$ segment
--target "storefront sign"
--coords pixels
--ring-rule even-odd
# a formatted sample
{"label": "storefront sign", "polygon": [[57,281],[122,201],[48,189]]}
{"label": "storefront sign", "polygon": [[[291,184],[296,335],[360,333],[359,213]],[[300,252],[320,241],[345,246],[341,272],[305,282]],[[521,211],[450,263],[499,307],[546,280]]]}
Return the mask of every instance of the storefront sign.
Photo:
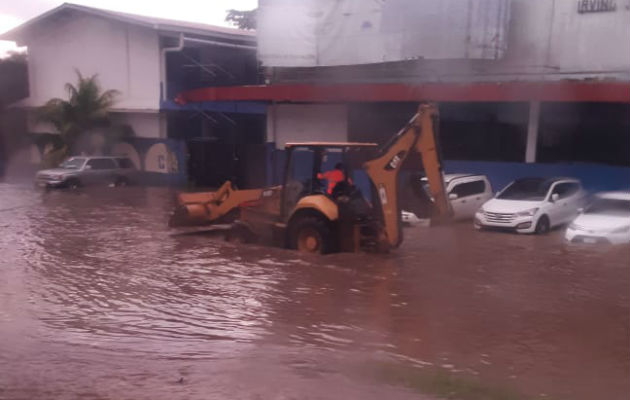
{"label": "storefront sign", "polygon": [[584,13],[607,12],[612,12],[617,9],[616,0],[578,0],[578,13]]}

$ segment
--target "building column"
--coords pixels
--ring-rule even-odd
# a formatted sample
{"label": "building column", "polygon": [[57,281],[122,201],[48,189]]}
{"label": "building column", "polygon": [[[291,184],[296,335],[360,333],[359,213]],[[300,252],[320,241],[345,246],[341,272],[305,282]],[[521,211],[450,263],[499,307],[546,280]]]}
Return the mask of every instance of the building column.
{"label": "building column", "polygon": [[527,133],[526,151],[525,158],[525,163],[536,163],[536,152],[537,146],[538,134],[540,115],[540,101],[533,101],[529,103],[529,113]]}
{"label": "building column", "polygon": [[276,104],[272,102],[267,106],[266,123],[266,138],[265,140],[267,143],[276,141],[276,128],[277,124],[276,111]]}
{"label": "building column", "polygon": [[168,123],[167,116],[166,112],[158,112],[159,136],[159,138],[168,138]]}

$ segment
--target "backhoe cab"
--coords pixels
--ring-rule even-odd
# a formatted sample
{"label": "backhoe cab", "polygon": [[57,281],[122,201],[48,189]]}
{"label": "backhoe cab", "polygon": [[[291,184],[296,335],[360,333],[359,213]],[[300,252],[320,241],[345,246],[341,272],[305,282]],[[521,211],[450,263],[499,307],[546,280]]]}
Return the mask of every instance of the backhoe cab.
{"label": "backhoe cab", "polygon": [[[369,178],[361,168],[362,162],[376,154],[377,145],[372,143],[287,143],[286,148],[286,159],[283,184],[278,188],[269,190],[261,196],[261,201],[255,206],[241,208],[241,217],[237,223],[247,227],[255,236],[263,236],[269,225],[273,226],[271,239],[277,244],[300,251],[325,253],[337,251],[355,251],[362,247],[376,246],[377,224],[371,202]],[[338,182],[329,190],[329,181],[320,178],[322,173],[332,170],[341,163],[344,179]]]}
{"label": "backhoe cab", "polygon": [[[411,151],[419,152],[428,182],[435,218],[442,218],[450,215],[450,207],[446,198],[440,158],[436,142],[437,108],[432,104],[422,104],[412,119],[383,148],[373,143],[287,143],[286,148],[286,160],[282,185],[265,189],[234,191],[228,181],[215,193],[179,195],[179,220],[211,224],[233,214],[236,218],[228,234],[229,239],[251,241],[267,238],[280,246],[313,253],[326,253],[338,251],[385,251],[399,246],[402,241],[402,228],[398,195],[398,176],[403,163]],[[322,178],[322,174],[340,165],[343,170],[343,179],[332,186]]]}

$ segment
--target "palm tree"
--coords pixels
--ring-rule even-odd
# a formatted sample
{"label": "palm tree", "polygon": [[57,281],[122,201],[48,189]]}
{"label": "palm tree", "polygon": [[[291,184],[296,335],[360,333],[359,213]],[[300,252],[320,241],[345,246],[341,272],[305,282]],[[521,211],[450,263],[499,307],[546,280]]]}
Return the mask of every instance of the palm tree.
{"label": "palm tree", "polygon": [[[83,77],[80,72],[76,70],[78,81],[76,86],[70,83],[66,83],[65,88],[68,94],[68,100],[57,98],[50,99],[47,103],[37,110],[38,121],[50,123],[57,130],[64,145],[60,148],[54,149],[57,154],[56,158],[64,159],[73,148],[81,135],[96,128],[102,128],[107,133],[106,137],[112,135],[119,136],[122,127],[113,127],[109,117],[109,111],[119,93],[115,90],[109,90],[102,92],[97,80],[97,74],[90,77]],[[124,132],[130,132],[127,127]]]}

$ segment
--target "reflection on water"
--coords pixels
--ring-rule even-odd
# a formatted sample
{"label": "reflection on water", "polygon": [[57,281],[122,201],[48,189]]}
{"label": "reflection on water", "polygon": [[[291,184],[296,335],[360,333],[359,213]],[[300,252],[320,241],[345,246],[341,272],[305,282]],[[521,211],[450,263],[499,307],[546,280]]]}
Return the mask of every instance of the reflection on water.
{"label": "reflection on water", "polygon": [[0,398],[245,398],[418,398],[413,385],[395,384],[373,372],[386,365],[413,371],[440,371],[490,387],[509,387],[514,393],[575,399],[626,399],[629,391],[628,294],[630,252],[627,247],[584,247],[563,244],[560,231],[544,237],[474,232],[469,225],[407,230],[404,247],[389,255],[345,254],[311,257],[284,250],[253,246],[238,247],[209,236],[174,236],[165,228],[174,193],[164,188],[106,188],[74,192],[38,192],[27,186],[0,184],[0,250],[3,254],[0,272]]}

